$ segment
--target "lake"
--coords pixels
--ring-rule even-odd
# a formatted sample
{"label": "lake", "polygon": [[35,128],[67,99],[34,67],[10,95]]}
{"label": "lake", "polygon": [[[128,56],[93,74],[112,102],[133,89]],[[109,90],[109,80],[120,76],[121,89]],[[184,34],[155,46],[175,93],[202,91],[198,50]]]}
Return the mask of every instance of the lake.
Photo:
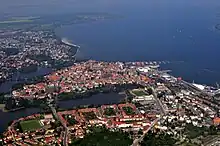
{"label": "lake", "polygon": [[24,83],[26,79],[30,79],[36,76],[43,76],[48,74],[52,72],[53,71],[52,68],[43,68],[39,67],[37,71],[29,73],[15,73],[10,80],[5,82],[1,84],[0,85],[0,93],[4,92],[5,93],[9,92],[11,90],[12,86],[18,83]]}
{"label": "lake", "polygon": [[[112,104],[117,103],[121,101],[125,96],[125,95],[114,93],[105,93],[107,94],[99,93],[101,94],[92,95],[91,97],[79,99],[63,101],[59,101],[58,104],[60,108],[65,109],[70,109],[74,107],[76,107],[80,105],[89,105],[93,104],[93,105]],[[16,119],[30,115],[36,113],[40,112],[40,109],[38,108],[27,108],[29,109],[25,109],[13,112],[4,112],[0,111],[0,119],[1,117],[0,124],[0,133],[2,133],[8,125],[8,123],[15,119]]]}
{"label": "lake", "polygon": [[[141,0],[134,1],[128,0],[67,0],[63,1],[57,0],[50,0],[46,1],[40,0],[37,1],[23,0],[16,1],[12,0],[2,0],[0,7],[0,18],[7,16],[40,16],[50,14],[58,14],[86,12],[105,12],[116,15],[121,16],[121,19],[112,19],[88,23],[65,26],[57,29],[56,33],[61,37],[69,38],[73,43],[81,46],[78,56],[82,58],[88,58],[97,60],[112,61],[161,61],[165,60],[170,61],[170,64],[162,65],[162,69],[173,69],[172,75],[179,76],[188,81],[194,81],[198,83],[213,84],[220,81],[220,67],[218,63],[220,62],[220,31],[215,30],[215,25],[220,24],[220,4],[219,0]],[[6,128],[8,122],[14,119],[34,113],[39,111],[39,109],[31,109],[23,110],[12,113],[4,113],[0,112],[0,132]],[[105,99],[109,102],[118,101],[119,98],[105,96],[105,98],[89,98],[72,101],[73,105],[69,105],[69,103],[59,103],[65,106],[71,107],[75,105],[95,103],[100,101],[100,105],[104,103],[101,99]],[[4,89],[1,85],[0,90],[8,89],[7,85]]]}

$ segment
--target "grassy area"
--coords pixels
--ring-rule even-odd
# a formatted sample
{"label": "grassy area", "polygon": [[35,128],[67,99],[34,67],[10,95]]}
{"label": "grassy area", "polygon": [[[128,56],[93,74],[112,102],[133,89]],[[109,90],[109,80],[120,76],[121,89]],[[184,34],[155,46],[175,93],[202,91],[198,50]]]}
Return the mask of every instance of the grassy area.
{"label": "grassy area", "polygon": [[105,107],[104,112],[103,114],[107,116],[115,116],[116,114],[115,110],[113,109],[115,108],[106,108]]}
{"label": "grassy area", "polygon": [[187,124],[185,128],[187,136],[191,139],[193,139],[197,137],[202,135],[206,130],[207,132],[207,128],[203,127],[198,127],[194,126],[191,124]]}
{"label": "grassy area", "polygon": [[145,91],[139,90],[135,89],[137,90],[132,90],[132,93],[136,96],[143,96],[147,94],[144,92]]}
{"label": "grassy area", "polygon": [[128,106],[122,108],[124,112],[128,115],[134,115],[135,113],[135,112],[132,107]]}
{"label": "grassy area", "polygon": [[64,119],[68,122],[68,126],[74,125],[78,123],[79,122],[75,120],[74,116],[70,115],[66,114],[68,115],[63,115]]}
{"label": "grassy area", "polygon": [[27,121],[21,121],[20,124],[22,131],[34,131],[34,130],[42,128],[42,126],[38,120],[29,120]]}
{"label": "grassy area", "polygon": [[83,115],[87,121],[89,120],[93,120],[97,118],[94,112],[87,112],[83,113]]}

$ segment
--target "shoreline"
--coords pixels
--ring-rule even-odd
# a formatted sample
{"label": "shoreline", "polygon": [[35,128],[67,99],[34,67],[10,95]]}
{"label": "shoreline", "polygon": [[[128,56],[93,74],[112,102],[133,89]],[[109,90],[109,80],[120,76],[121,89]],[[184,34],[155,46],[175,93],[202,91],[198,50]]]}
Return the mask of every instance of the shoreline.
{"label": "shoreline", "polygon": [[[78,109],[80,107],[95,107],[94,104],[90,103],[88,104],[84,103],[86,104],[81,104],[78,106],[73,106],[72,104],[71,108],[69,108],[63,104],[65,107],[64,109],[61,105],[60,108],[58,105],[57,111],[64,111],[72,109]],[[172,79],[173,78],[177,79],[176,77],[165,72],[156,70],[155,73],[157,74],[162,76],[160,77]],[[97,95],[95,94],[96,93],[98,94],[102,93],[101,90],[98,90],[99,92],[96,92],[93,94],[91,95],[89,94],[88,94],[90,96],[84,96],[87,95],[87,94],[82,93],[82,94],[83,95],[78,98],[72,98],[71,100],[82,100],[86,98],[86,97],[90,98],[92,95]],[[124,94],[123,92],[130,89],[128,85],[126,84],[122,84],[122,88],[121,89],[125,89],[123,90],[118,90],[117,94],[122,95],[120,94]],[[144,83],[134,84],[136,83],[133,84],[135,87],[131,89],[145,87],[145,84]],[[107,88],[110,89],[118,89],[118,88],[115,88],[119,86],[120,89],[121,86],[119,85],[121,84],[117,84],[112,86],[111,85],[109,86],[113,88]],[[45,110],[43,111],[38,112],[38,114],[47,113],[45,108]],[[127,97],[122,97],[124,98],[116,103],[121,103],[125,102],[122,100],[126,98]],[[191,83],[189,83],[183,80],[183,81],[180,82],[186,83],[185,82],[189,84],[193,84]],[[69,100],[66,100],[66,101],[68,104]],[[92,90],[92,94],[93,93],[94,90]],[[38,109],[40,109],[38,104]],[[28,110],[28,108],[24,108],[27,110]],[[51,110],[47,109],[49,113],[49,111]],[[103,105],[103,103],[99,104],[102,105]],[[97,105],[99,105],[98,102]],[[33,112],[32,115],[34,114]]]}
{"label": "shoreline", "polygon": [[[9,73],[9,74],[8,78],[5,79],[0,81],[0,86],[5,83],[10,82],[8,81],[13,81],[13,76],[17,74],[15,73],[18,72],[22,74],[27,75],[32,73],[36,73],[38,72],[38,68],[50,68],[53,70],[50,73],[54,71],[55,70],[62,68],[59,64],[57,66],[56,62],[48,66],[45,66],[42,64],[43,60],[36,65],[32,67],[28,66],[20,69],[19,70],[15,70]],[[59,37],[56,33],[56,29],[62,27],[60,26],[54,26],[48,31],[51,33],[52,37],[53,38],[57,40],[60,44],[63,44],[72,48],[73,49],[74,49],[71,56],[75,60],[70,59],[68,62],[69,64],[73,64],[70,62],[76,62],[76,57],[77,53],[79,50],[80,46],[75,44],[71,44],[70,42],[66,41],[64,41],[64,38]],[[29,28],[25,28],[27,29],[22,29],[25,31],[30,29],[31,30],[33,29]],[[42,31],[46,31],[42,28],[41,29]],[[40,76],[43,76],[48,75],[46,74],[42,75]],[[30,78],[28,79],[31,79],[35,77],[35,76]],[[70,66],[72,65],[67,65]],[[39,75],[35,75],[37,76]]]}
{"label": "shoreline", "polygon": [[[125,98],[124,96],[114,92],[110,92],[108,93],[100,93],[92,95],[88,97],[71,99],[72,100],[66,100],[58,101],[59,105],[57,111],[70,110],[68,109],[78,108],[86,106],[86,107],[91,105],[98,106],[104,104],[120,103],[122,98],[123,99]],[[4,124],[2,122],[2,126],[0,126],[0,131],[1,131],[4,132],[7,127],[7,124],[19,118],[24,117],[35,114],[48,113],[47,109],[43,110],[38,106],[39,107],[34,107],[24,108],[16,111],[10,112],[3,112],[0,108],[0,115],[12,115],[9,117],[15,117],[13,116],[14,114],[16,115],[18,114],[19,116],[11,119]],[[94,103],[88,104],[89,101]],[[117,97],[112,99],[112,97]],[[33,111],[29,113],[28,111]],[[48,112],[51,113],[51,112],[52,111]],[[105,98],[107,99],[104,99]],[[3,128],[4,127],[6,128]],[[1,132],[0,133],[1,135]]]}
{"label": "shoreline", "polygon": [[[57,99],[58,100],[52,102],[56,102],[55,103],[57,107],[58,106],[60,105],[58,104],[57,105],[56,101],[59,103],[60,102],[65,102],[83,99],[89,98],[96,95],[101,94],[108,94],[115,93],[119,95],[126,95],[125,91],[141,87],[140,85],[132,84],[123,84],[121,85],[108,85],[104,87],[101,87],[97,89],[93,89],[83,93],[77,93],[73,92],[67,93],[62,93],[58,95]],[[10,109],[5,109],[5,107],[2,107],[2,110],[6,112],[13,112],[25,109],[32,108],[39,108],[41,105],[46,107],[48,106],[47,103],[34,103],[38,101],[39,100],[32,100],[32,105],[27,104],[26,106],[24,105],[21,107],[14,108]],[[7,104],[2,104],[2,106],[5,105]],[[42,102],[47,102],[43,100]],[[121,102],[120,100],[119,102]],[[1,106],[0,108],[1,110]]]}

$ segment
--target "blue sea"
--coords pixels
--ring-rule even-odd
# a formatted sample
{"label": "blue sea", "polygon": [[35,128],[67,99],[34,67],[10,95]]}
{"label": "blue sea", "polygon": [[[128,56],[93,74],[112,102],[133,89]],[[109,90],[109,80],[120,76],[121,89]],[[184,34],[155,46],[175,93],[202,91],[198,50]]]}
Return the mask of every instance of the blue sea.
{"label": "blue sea", "polygon": [[216,82],[220,82],[220,59],[219,55],[220,51],[220,31],[215,29],[215,25],[220,23],[220,0],[135,0],[68,0],[63,1],[57,0],[49,0],[45,1],[41,0],[36,1],[22,0],[18,1],[8,0],[4,0],[1,4],[0,9],[1,17],[6,16],[41,16],[51,14],[66,14],[100,12],[121,16],[121,19],[111,19],[87,23],[64,26],[56,30],[57,34],[61,37],[65,37],[77,44],[81,46],[78,56],[97,60],[112,61],[168,61],[171,63],[160,66],[165,69],[171,69],[174,76],[179,76],[188,81],[194,81],[198,83],[214,85]]}
{"label": "blue sea", "polygon": [[36,1],[24,0],[17,1],[9,0],[2,0],[0,8],[0,17],[9,16],[41,16],[51,14],[56,15],[56,14],[101,12],[121,16],[121,19],[111,19],[87,23],[64,26],[56,30],[57,34],[62,37],[66,37],[75,43],[81,46],[78,56],[97,60],[112,61],[169,61],[170,63],[160,67],[167,69],[172,69],[172,75],[179,76],[186,80],[204,84],[214,84],[220,81],[220,67],[219,65],[220,59],[219,55],[220,51],[220,31],[215,29],[215,25],[220,23],[220,0],[135,0],[68,0],[63,1],[57,0],[40,0]]}
{"label": "blue sea", "polygon": [[[120,16],[120,19],[110,19],[87,23],[77,24],[66,26],[56,29],[56,33],[61,37],[64,37],[81,46],[78,56],[82,58],[87,58],[106,61],[169,61],[168,64],[161,65],[161,69],[171,69],[173,75],[180,76],[184,79],[192,82],[193,80],[197,83],[215,85],[216,82],[220,83],[220,31],[215,29],[215,25],[220,24],[220,0],[62,0],[39,0],[35,1],[31,0],[21,0],[17,1],[11,0],[2,0],[0,7],[0,18],[16,16],[41,16],[50,14],[59,16],[59,14],[73,14],[82,12],[86,13],[97,12],[107,13]],[[0,121],[0,133],[6,128],[8,122],[14,119],[34,113],[39,112],[39,109],[26,109],[28,110],[11,113],[4,113],[0,112],[0,118],[5,119]],[[83,100],[72,103],[79,105],[85,103]],[[91,102],[86,100],[86,105]]]}
{"label": "blue sea", "polygon": [[168,61],[171,63],[160,66],[164,69],[171,69],[173,75],[180,76],[187,81],[215,85],[216,82],[220,82],[220,67],[219,65],[220,59],[219,55],[220,51],[220,32],[215,29],[215,25],[220,23],[220,2],[216,0],[209,1],[205,0],[142,0],[134,1],[120,0],[107,1],[100,2],[97,9],[103,8],[103,11],[122,16],[124,17],[120,19],[107,20],[90,23],[67,26],[58,29],[57,32],[60,36],[66,37],[81,46],[79,56],[97,60],[114,61]]}

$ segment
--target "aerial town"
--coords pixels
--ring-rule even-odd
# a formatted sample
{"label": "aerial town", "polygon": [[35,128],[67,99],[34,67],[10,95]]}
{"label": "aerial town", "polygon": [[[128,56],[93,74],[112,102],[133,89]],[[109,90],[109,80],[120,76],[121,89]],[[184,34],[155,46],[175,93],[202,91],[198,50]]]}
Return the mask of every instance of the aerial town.
{"label": "aerial town", "polygon": [[96,0],[89,1],[73,0],[64,1],[60,0],[2,0],[0,7],[0,146],[220,146],[220,85],[220,68],[219,64],[220,60],[218,53],[220,46],[220,0],[209,1],[205,0],[144,0],[140,1]]}
{"label": "aerial town", "polygon": [[[90,60],[88,61],[79,63],[75,63],[75,65],[55,72],[51,74],[46,76],[46,81],[35,84],[27,85],[24,86],[23,89],[19,89],[12,92],[13,97],[16,99],[24,98],[27,99],[41,99],[49,97],[54,96],[54,94],[58,94],[72,92],[78,92],[83,93],[98,87],[114,85],[123,84],[136,84],[143,83],[149,79],[145,76],[137,73],[135,68],[125,67],[128,66],[120,62],[115,63],[107,62],[101,62]],[[50,92],[46,91],[50,90]]]}
{"label": "aerial town", "polygon": [[[188,145],[201,145],[218,146],[220,143],[219,127],[220,121],[220,117],[219,113],[220,109],[218,96],[220,92],[218,88],[191,83],[185,81],[179,77],[177,78],[164,71],[159,70],[157,66],[143,62],[130,62],[126,63],[120,62],[105,62],[89,60],[84,62],[76,63],[70,67],[56,71],[49,75],[45,75],[45,81],[36,84],[26,85],[23,88],[12,91],[12,97],[16,100],[23,99],[34,100],[46,99],[51,110],[51,113],[44,113],[36,114],[14,120],[5,131],[0,141],[4,145],[12,146],[19,145],[23,146],[34,145],[71,145],[75,139],[83,139],[89,132],[89,127],[103,126],[112,131],[122,130],[129,133],[129,137],[134,141],[131,145],[135,146],[140,145],[144,145],[143,141],[146,140],[146,136],[152,135],[152,133],[168,135],[175,141],[172,145],[177,145],[181,146]],[[61,95],[71,93],[70,95],[79,94],[83,94],[92,90],[106,87],[115,89],[118,85],[137,85],[122,91],[126,95],[124,101],[116,104],[107,104],[99,106],[78,108],[74,108],[71,110],[58,110],[51,101],[53,101]]]}
{"label": "aerial town", "polygon": [[0,84],[11,78],[15,74],[19,72],[31,72],[36,71],[38,67],[43,66],[50,66],[54,67],[61,62],[70,61],[74,60],[74,56],[77,50],[73,48],[73,46],[68,45],[57,39],[53,31],[47,30],[38,31],[32,30],[22,30],[24,29],[16,30],[10,29],[8,30],[0,31],[0,61],[1,59],[0,66],[1,70],[0,71]]}

